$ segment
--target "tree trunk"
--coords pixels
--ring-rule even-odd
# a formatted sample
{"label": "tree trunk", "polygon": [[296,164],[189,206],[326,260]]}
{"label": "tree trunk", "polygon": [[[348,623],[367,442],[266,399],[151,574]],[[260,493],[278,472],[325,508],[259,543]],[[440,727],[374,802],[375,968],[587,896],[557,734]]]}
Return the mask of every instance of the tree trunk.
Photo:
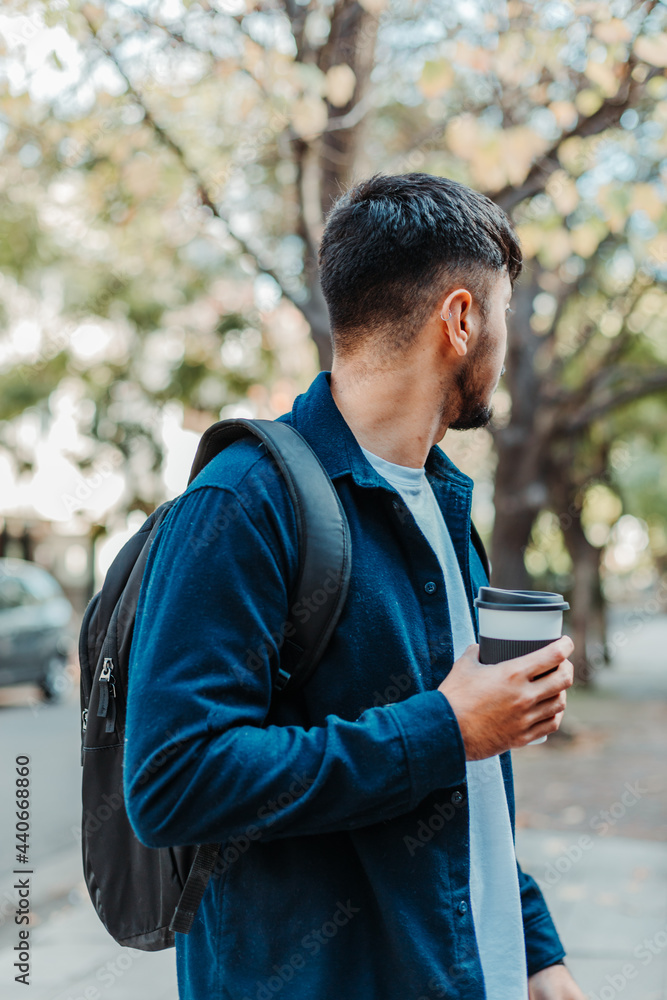
{"label": "tree trunk", "polygon": [[[333,66],[348,65],[354,73],[356,80],[354,91],[349,101],[343,106],[334,106],[327,102],[329,121],[348,115],[359,103],[366,93],[374,63],[375,45],[379,19],[367,11],[355,0],[339,0],[334,7],[330,35],[318,58],[319,68],[326,74]],[[361,137],[361,125],[357,122],[347,128],[328,130],[323,134],[319,151],[320,161],[320,196],[322,213],[325,218],[333,204],[346,188],[352,176]]]}
{"label": "tree trunk", "polygon": [[[496,517],[493,534],[491,555],[492,575],[491,581],[492,585],[503,589],[520,590],[530,589],[530,578],[524,562],[524,554],[529,542],[535,511],[522,507],[513,510],[505,505],[502,499],[506,492],[503,482],[503,471],[499,469],[496,478]],[[503,461],[503,465],[510,464]]]}
{"label": "tree trunk", "polygon": [[600,551],[589,543],[583,530],[580,516],[567,517],[562,524],[563,536],[573,563],[573,584],[570,603],[571,607],[572,638],[575,646],[571,659],[575,668],[575,682],[587,685],[594,677],[595,672],[604,664],[606,656],[603,606],[601,589],[599,584],[600,562]]}
{"label": "tree trunk", "polygon": [[[354,113],[367,90],[373,65],[378,19],[367,11],[355,0],[337,0],[332,14],[329,38],[316,57],[318,66],[325,75],[333,67],[346,65],[354,72],[356,82],[349,101],[341,107],[327,102],[328,127],[314,144],[303,142],[295,147],[298,171],[299,207],[298,231],[305,244],[304,272],[308,291],[308,299],[302,310],[311,327],[311,335],[316,345],[321,369],[330,370],[332,363],[332,345],[328,311],[320,286],[317,263],[317,250],[323,230],[323,221],[334,203],[349,186],[352,180],[363,127],[361,117],[355,118]],[[351,116],[346,128],[337,127],[346,116]]]}
{"label": "tree trunk", "polygon": [[494,493],[495,517],[491,557],[494,586],[510,589],[526,589],[530,587],[530,579],[524,563],[524,556],[536,514],[545,506],[548,496],[544,464],[546,451],[540,431],[543,422],[539,420],[541,379],[534,366],[534,358],[540,342],[529,326],[533,300],[539,289],[535,267],[526,276],[514,292],[514,321],[509,325],[506,364],[506,385],[513,402],[508,426],[493,431],[498,459]]}
{"label": "tree trunk", "polygon": [[328,310],[319,284],[319,280],[316,276],[312,284],[309,280],[310,294],[310,299],[306,306],[302,306],[302,311],[310,326],[311,336],[317,348],[320,370],[330,370],[333,358],[332,343]]}

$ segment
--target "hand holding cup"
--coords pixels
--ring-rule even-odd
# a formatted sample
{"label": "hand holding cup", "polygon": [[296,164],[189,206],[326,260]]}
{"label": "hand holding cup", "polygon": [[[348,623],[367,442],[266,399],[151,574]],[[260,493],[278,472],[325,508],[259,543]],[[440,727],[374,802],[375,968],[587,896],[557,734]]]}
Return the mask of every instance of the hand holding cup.
{"label": "hand holding cup", "polygon": [[[480,663],[495,664],[531,652],[544,646],[561,636],[563,611],[569,609],[569,605],[558,593],[535,591],[514,591],[481,586],[475,601],[479,618],[480,648]],[[531,743],[542,743],[548,738],[544,735]]]}
{"label": "hand holding cup", "polygon": [[528,653],[499,663],[492,667],[480,662],[478,645],[469,646],[437,688],[448,700],[457,718],[468,760],[484,759],[511,749],[517,749],[558,729],[566,703],[566,690],[573,684],[573,666],[568,658],[575,646],[569,636],[562,637]]}

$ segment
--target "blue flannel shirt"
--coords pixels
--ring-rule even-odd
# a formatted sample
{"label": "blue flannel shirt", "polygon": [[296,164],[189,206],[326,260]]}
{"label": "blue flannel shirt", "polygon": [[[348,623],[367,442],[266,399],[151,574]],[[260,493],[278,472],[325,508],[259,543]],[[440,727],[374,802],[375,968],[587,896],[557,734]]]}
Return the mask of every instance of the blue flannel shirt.
{"label": "blue flannel shirt", "polygon": [[[130,657],[124,784],[129,819],[138,838],[152,848],[222,841],[220,866],[207,888],[190,934],[175,934],[180,1000],[437,1000],[483,1000],[485,993],[469,897],[469,838],[464,746],[454,711],[437,686],[452,667],[453,653],[445,580],[438,559],[398,494],[368,463],[330,393],[330,372],[322,371],[281,419],[295,426],[315,450],[334,483],[350,525],[353,567],[346,605],[318,668],[302,689],[272,701],[271,692],[298,564],[297,526],[288,491],[265,447],[250,438],[232,444],[206,466],[169,511],[152,544],[142,584]],[[434,445],[424,465],[457,552],[475,623],[474,595],[487,578],[470,538],[472,482]],[[565,953],[538,885],[519,869],[528,976],[562,958]],[[514,832],[514,801],[510,752],[500,759]]]}

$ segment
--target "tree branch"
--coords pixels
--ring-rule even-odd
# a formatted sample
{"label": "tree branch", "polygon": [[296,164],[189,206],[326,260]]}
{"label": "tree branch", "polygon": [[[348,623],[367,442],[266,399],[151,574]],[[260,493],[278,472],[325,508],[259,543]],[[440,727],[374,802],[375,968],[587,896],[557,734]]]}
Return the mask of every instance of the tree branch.
{"label": "tree branch", "polygon": [[299,4],[292,0],[284,0],[285,10],[290,22],[292,32],[295,42],[297,51],[296,58],[296,62],[308,62],[308,57],[312,52],[305,34],[305,24],[307,16],[310,10],[310,4]]}
{"label": "tree branch", "polygon": [[[519,186],[507,185],[489,196],[508,213],[522,201],[543,191],[548,179],[560,166],[558,154],[563,143],[573,137],[584,138],[599,134],[611,126],[618,124],[622,115],[627,109],[636,105],[638,93],[649,79],[659,71],[655,70],[650,72],[645,81],[640,82],[633,80],[632,73],[638,62],[637,58],[631,53],[625,65],[625,72],[616,94],[604,100],[601,106],[593,115],[580,119],[574,127],[562,135],[532,166],[523,182]],[[650,14],[659,0],[651,0],[647,5],[646,18]],[[641,32],[642,23],[635,36],[635,39]]]}
{"label": "tree branch", "polygon": [[[623,312],[623,326],[606,351],[598,361],[596,369],[584,383],[574,390],[568,391],[562,390],[557,398],[559,406],[566,402],[570,411],[608,384],[615,371],[615,367],[632,340],[634,335],[627,325],[627,320],[646,290],[646,286],[640,285],[629,290]],[[598,323],[591,323],[585,328],[587,335],[571,356],[567,358],[560,371],[569,363],[580,356],[598,329]]]}
{"label": "tree branch", "polygon": [[326,132],[330,132],[342,129],[352,128],[359,124],[365,116],[374,106],[373,99],[373,93],[369,92],[356,103],[347,114],[340,116],[330,118],[324,130]]}
{"label": "tree branch", "polygon": [[667,388],[667,368],[656,372],[638,371],[634,373],[625,373],[625,377],[635,375],[636,381],[626,385],[614,392],[603,389],[600,393],[601,398],[591,400],[589,404],[570,417],[566,417],[558,422],[559,431],[568,434],[575,433],[585,428],[609,412],[621,406],[657,392]]}
{"label": "tree branch", "polygon": [[[586,398],[594,387],[595,372],[586,385],[574,390],[567,390],[563,387],[561,377],[565,369],[580,359],[598,330],[597,320],[593,321],[590,317],[578,331],[577,341],[572,343],[572,352],[554,357],[558,327],[568,300],[574,293],[563,283],[564,298],[558,297],[558,307],[551,327],[545,336],[551,340],[551,361],[545,382],[545,391],[552,401],[560,405],[566,400],[573,404]],[[637,288],[636,294],[632,296],[630,303],[623,311],[623,326],[605,354],[597,363],[596,373],[619,360],[631,339],[631,333],[627,328],[625,322],[639,300],[646,290],[646,286],[638,286],[636,282],[628,291],[625,300]],[[576,282],[577,288],[592,275],[598,262],[597,258],[600,251],[605,245],[614,241],[611,233],[600,245],[596,254],[588,259],[585,269]],[[614,303],[623,302],[623,299],[615,298]]]}
{"label": "tree branch", "polygon": [[254,249],[244,238],[234,232],[228,220],[222,213],[214,201],[200,172],[189,162],[184,150],[180,145],[161,124],[157,122],[142,96],[134,86],[115,54],[100,39],[93,23],[84,8],[81,12],[88,25],[95,42],[102,52],[114,65],[124,80],[130,95],[137,105],[143,110],[146,122],[162,144],[172,152],[185,171],[195,182],[200,203],[209,209],[215,217],[222,221],[242,252],[253,258],[259,271],[273,278],[281,290],[283,296],[299,309],[308,321],[308,303],[299,301],[286,286],[274,268],[263,261],[261,250]]}

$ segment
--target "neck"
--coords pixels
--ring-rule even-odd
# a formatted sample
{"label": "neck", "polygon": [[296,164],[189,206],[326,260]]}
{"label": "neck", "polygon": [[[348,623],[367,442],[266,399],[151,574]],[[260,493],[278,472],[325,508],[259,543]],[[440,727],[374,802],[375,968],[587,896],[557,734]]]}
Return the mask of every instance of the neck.
{"label": "neck", "polygon": [[334,360],[331,371],[331,390],[334,401],[358,442],[361,446],[391,463],[422,469],[432,445],[442,440],[449,424],[442,411],[443,391],[443,374],[434,364],[426,364],[424,355],[420,354],[418,358],[405,358],[396,370],[380,369],[358,363]]}

